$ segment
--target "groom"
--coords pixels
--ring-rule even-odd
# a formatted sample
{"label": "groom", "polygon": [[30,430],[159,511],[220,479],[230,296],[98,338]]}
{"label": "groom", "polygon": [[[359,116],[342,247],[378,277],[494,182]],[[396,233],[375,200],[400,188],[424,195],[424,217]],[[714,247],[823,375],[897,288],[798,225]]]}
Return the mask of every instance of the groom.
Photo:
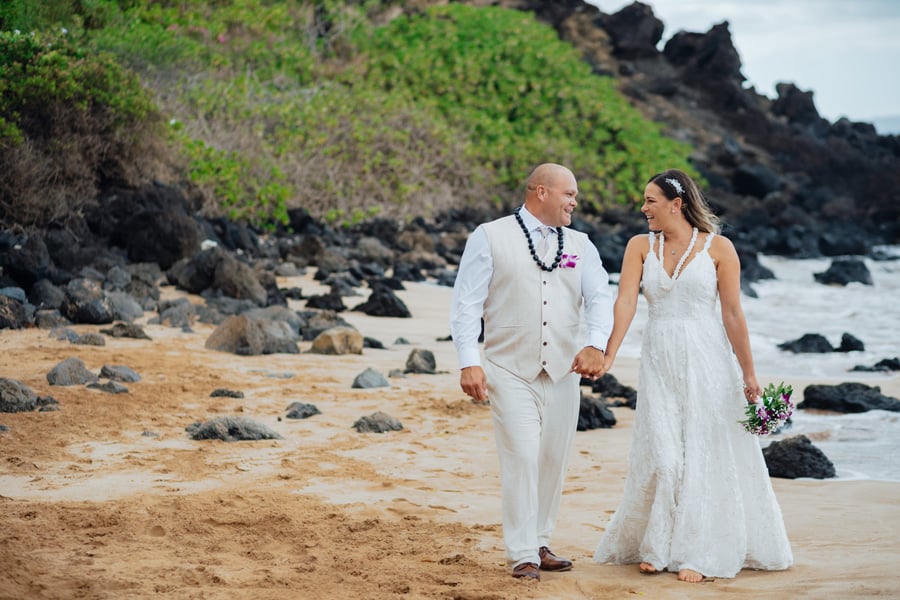
{"label": "groom", "polygon": [[[503,535],[507,560],[514,578],[540,580],[540,571],[563,571],[572,568],[572,561],[556,556],[548,547],[558,512],[567,462],[576,429],[580,403],[579,376],[595,378],[603,373],[604,349],[612,327],[612,294],[597,249],[583,233],[569,229],[578,191],[575,176],[564,166],[547,162],[535,168],[527,179],[524,205],[513,214],[479,226],[469,237],[459,267],[452,298],[450,328],[459,359],[462,391],[481,403],[490,400],[501,474]],[[587,325],[587,342],[581,348],[578,342],[582,311]],[[484,364],[477,347],[484,318]]]}

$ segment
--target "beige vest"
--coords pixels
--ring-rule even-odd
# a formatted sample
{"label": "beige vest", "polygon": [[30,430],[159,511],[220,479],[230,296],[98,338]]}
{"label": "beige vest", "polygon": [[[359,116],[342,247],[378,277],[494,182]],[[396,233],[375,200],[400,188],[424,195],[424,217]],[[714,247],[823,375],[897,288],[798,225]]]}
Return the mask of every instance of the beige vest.
{"label": "beige vest", "polygon": [[[567,375],[575,355],[583,345],[578,338],[582,308],[581,279],[582,260],[578,260],[575,267],[556,269],[548,274],[535,264],[528,248],[528,243],[514,216],[507,216],[484,225],[493,261],[493,274],[484,308],[484,350],[486,358],[495,364],[529,381],[535,379],[543,368],[554,382]],[[581,257],[586,244],[590,242],[585,234],[564,228],[564,253]],[[556,249],[555,236],[550,244]],[[555,258],[555,250],[549,255]]]}

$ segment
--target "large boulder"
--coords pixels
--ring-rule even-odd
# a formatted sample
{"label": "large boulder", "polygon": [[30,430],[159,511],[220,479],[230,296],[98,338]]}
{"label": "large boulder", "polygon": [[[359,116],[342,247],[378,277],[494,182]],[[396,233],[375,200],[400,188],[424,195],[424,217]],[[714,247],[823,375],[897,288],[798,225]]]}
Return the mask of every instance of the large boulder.
{"label": "large boulder", "polygon": [[611,428],[616,425],[617,420],[614,414],[602,399],[583,394],[581,396],[579,414],[577,425],[577,431],[583,431],[601,428]]}
{"label": "large boulder", "polygon": [[836,476],[834,465],[820,449],[813,445],[804,434],[787,439],[773,442],[762,451],[770,476],[775,477],[792,479],[801,478],[813,478],[817,479],[832,478]]}
{"label": "large boulder", "polygon": [[287,322],[264,319],[252,319],[244,315],[229,316],[214,330],[204,344],[207,349],[243,355],[257,355],[281,353],[295,354],[300,352],[297,344],[298,336]]}
{"label": "large boulder", "polygon": [[297,313],[299,317],[304,320],[301,326],[301,333],[303,341],[314,341],[322,332],[335,327],[343,327],[354,328],[347,321],[340,317],[339,313],[329,310],[310,310]]}
{"label": "large boulder", "polygon": [[379,387],[388,387],[389,383],[382,373],[370,367],[369,367],[355,377],[351,387],[357,389],[369,389]]}
{"label": "large boulder", "polygon": [[38,280],[48,277],[52,268],[52,262],[47,248],[43,240],[39,236],[32,235],[17,239],[10,238],[11,243],[9,248],[0,248],[0,266],[3,272],[24,288],[28,289]]}
{"label": "large boulder", "polygon": [[834,348],[828,340],[820,334],[808,333],[795,340],[787,341],[778,345],[780,349],[796,353],[829,353],[834,351]]}
{"label": "large boulder", "polygon": [[65,293],[61,288],[50,281],[49,279],[44,278],[39,280],[32,286],[28,296],[31,303],[39,309],[59,309],[65,298]]}
{"label": "large boulder", "polygon": [[28,316],[26,312],[26,307],[24,303],[8,295],[0,293],[0,329],[20,329],[25,327],[28,323]]}
{"label": "large boulder", "polygon": [[367,301],[354,307],[352,310],[362,312],[371,316],[409,318],[413,317],[408,308],[402,300],[390,289],[384,285],[378,285],[373,290]]}
{"label": "large boulder", "polygon": [[60,313],[74,323],[93,324],[109,324],[115,320],[115,311],[110,300],[102,287],[102,283],[94,279],[84,278],[77,278],[69,281],[65,289],[65,297],[60,308]]}
{"label": "large boulder", "polygon": [[404,372],[407,373],[432,374],[436,374],[436,360],[433,353],[430,350],[417,348],[412,350],[408,356]]}
{"label": "large boulder", "polygon": [[333,327],[322,332],[314,339],[309,352],[319,354],[333,355],[352,354],[362,354],[364,343],[364,339],[361,333],[353,327],[340,327]]}
{"label": "large boulder", "polygon": [[283,437],[268,427],[249,418],[241,416],[220,416],[204,422],[195,422],[185,429],[193,440],[207,440],[216,439],[228,442],[250,440],[279,439]]}
{"label": "large boulder", "polygon": [[354,423],[353,427],[360,433],[384,433],[390,431],[399,431],[403,429],[402,424],[395,418],[381,411],[380,411],[361,417]]}
{"label": "large boulder", "polygon": [[201,251],[189,259],[180,260],[167,271],[167,276],[172,283],[191,293],[198,294],[208,291],[217,292],[234,299],[247,299],[259,306],[266,306],[268,293],[251,267],[216,245]]}
{"label": "large boulder", "polygon": [[900,412],[900,400],[883,395],[879,387],[856,382],[846,382],[836,385],[827,385],[815,384],[807,386],[803,392],[803,401],[798,404],[796,408],[805,409],[817,409],[834,411],[844,413],[855,413],[866,412],[870,410],[884,410],[894,412]]}
{"label": "large boulder", "polygon": [[11,412],[26,412],[35,410],[38,403],[38,399],[36,395],[28,386],[21,382],[12,379],[0,378],[0,412],[10,413]]}
{"label": "large boulder", "polygon": [[98,376],[86,368],[85,364],[80,358],[74,357],[70,357],[57,364],[46,376],[49,384],[61,386],[82,385],[98,382]]}
{"label": "large boulder", "polygon": [[863,260],[852,258],[843,258],[834,260],[826,271],[813,274],[816,281],[824,284],[843,285],[854,282],[858,282],[867,285],[873,285],[873,280],[870,271]]}
{"label": "large boulder", "polygon": [[93,230],[110,239],[113,244],[126,249],[130,261],[156,263],[163,269],[167,269],[180,259],[191,256],[198,251],[203,238],[201,226],[188,212],[186,199],[182,191],[174,187],[161,184],[152,184],[136,189],[116,189],[99,199],[97,210],[88,212],[86,216]]}

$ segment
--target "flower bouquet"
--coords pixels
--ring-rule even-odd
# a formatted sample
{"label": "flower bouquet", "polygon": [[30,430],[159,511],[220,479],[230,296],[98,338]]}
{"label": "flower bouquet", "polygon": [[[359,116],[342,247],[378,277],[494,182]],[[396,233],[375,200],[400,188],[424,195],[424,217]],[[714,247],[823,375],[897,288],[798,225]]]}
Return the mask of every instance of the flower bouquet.
{"label": "flower bouquet", "polygon": [[739,421],[749,433],[756,435],[767,435],[778,431],[791,416],[795,407],[791,401],[792,389],[790,385],[785,386],[783,382],[776,387],[771,383],[764,389],[760,401],[746,405],[746,419]]}

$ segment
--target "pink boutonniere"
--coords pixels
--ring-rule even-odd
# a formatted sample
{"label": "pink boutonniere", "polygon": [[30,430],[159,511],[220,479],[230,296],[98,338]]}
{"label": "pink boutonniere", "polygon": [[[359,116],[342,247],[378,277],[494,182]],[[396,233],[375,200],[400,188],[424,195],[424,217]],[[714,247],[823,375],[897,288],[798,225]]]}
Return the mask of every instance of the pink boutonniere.
{"label": "pink boutonniere", "polygon": [[570,254],[562,254],[560,258],[559,268],[562,269],[574,268],[576,266],[579,259],[578,255]]}

